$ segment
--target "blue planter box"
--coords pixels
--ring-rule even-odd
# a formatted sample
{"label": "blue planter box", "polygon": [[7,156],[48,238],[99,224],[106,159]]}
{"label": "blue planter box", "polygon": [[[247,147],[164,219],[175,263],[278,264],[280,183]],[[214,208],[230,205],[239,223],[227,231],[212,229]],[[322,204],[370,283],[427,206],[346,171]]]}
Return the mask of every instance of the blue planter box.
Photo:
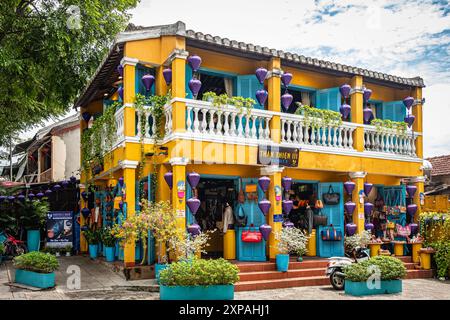
{"label": "blue planter box", "polygon": [[287,272],[289,267],[289,254],[277,254],[276,257],[276,261],[277,271],[283,272]]}
{"label": "blue planter box", "polygon": [[40,288],[51,288],[55,286],[55,272],[49,273],[39,273],[20,269],[16,269],[15,278],[15,282],[17,283],[35,287]]}
{"label": "blue planter box", "polygon": [[160,286],[160,299],[163,300],[234,300],[234,285],[212,285],[210,286]]}
{"label": "blue planter box", "polygon": [[40,247],[40,231],[38,230],[27,230],[27,248],[29,252],[35,251],[39,251]]}
{"label": "blue planter box", "polygon": [[156,263],[155,266],[155,277],[157,281],[158,285],[159,283],[159,275],[161,271],[169,267],[169,264],[160,264]]}
{"label": "blue planter box", "polygon": [[105,257],[107,262],[114,262],[115,258],[115,247],[104,247],[105,253]]}
{"label": "blue planter box", "polygon": [[398,293],[402,292],[402,280],[391,280],[381,281],[380,288],[369,289],[366,282],[354,282],[349,280],[345,280],[345,294],[356,296],[372,295],[381,294],[389,294]]}
{"label": "blue planter box", "polygon": [[91,259],[96,259],[98,255],[98,244],[89,244],[89,254]]}

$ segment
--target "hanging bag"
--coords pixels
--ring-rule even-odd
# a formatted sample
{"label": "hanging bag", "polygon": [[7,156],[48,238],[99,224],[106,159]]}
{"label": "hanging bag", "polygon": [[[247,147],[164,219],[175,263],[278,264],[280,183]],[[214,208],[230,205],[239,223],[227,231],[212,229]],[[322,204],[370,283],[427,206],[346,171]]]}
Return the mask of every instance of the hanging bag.
{"label": "hanging bag", "polygon": [[257,243],[262,241],[262,236],[261,232],[257,231],[243,231],[241,235],[241,238],[242,242],[253,243]]}
{"label": "hanging bag", "polygon": [[331,225],[329,227],[321,231],[321,237],[323,241],[338,241],[342,240],[342,234],[341,230],[338,230]]}
{"label": "hanging bag", "polygon": [[335,193],[331,185],[330,186],[328,192],[328,193],[323,194],[323,202],[327,205],[335,205],[339,204],[340,200],[340,193]]}
{"label": "hanging bag", "polygon": [[328,221],[327,220],[327,216],[324,215],[323,216],[321,211],[319,211],[319,214],[313,216],[313,222],[314,228],[318,229],[318,226],[326,226]]}

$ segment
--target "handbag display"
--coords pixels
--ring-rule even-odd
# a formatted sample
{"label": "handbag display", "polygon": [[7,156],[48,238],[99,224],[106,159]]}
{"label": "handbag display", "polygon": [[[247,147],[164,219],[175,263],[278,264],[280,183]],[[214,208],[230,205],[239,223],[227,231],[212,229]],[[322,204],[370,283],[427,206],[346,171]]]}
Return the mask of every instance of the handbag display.
{"label": "handbag display", "polygon": [[257,243],[262,241],[262,236],[261,232],[257,231],[243,231],[241,235],[241,239],[243,243],[244,242]]}
{"label": "handbag display", "polygon": [[318,226],[325,226],[329,223],[328,222],[327,216],[323,215],[322,216],[320,211],[319,215],[314,215],[313,218],[313,225],[316,230]]}
{"label": "handbag display", "polygon": [[408,225],[404,227],[402,225],[398,224],[396,224],[397,235],[401,237],[409,237],[411,233],[411,229],[409,225]]}
{"label": "handbag display", "polygon": [[328,192],[322,195],[323,200],[325,204],[330,205],[335,205],[339,204],[340,200],[340,193],[335,193],[331,185],[330,186]]}
{"label": "handbag display", "polygon": [[235,214],[235,222],[237,227],[245,227],[247,224],[247,217],[245,214],[242,206],[238,206],[238,208]]}
{"label": "handbag display", "polygon": [[321,237],[323,241],[338,241],[342,240],[342,234],[341,230],[336,230],[331,224],[329,227],[324,230],[321,231]]}
{"label": "handbag display", "polygon": [[314,207],[317,209],[322,209],[323,207],[323,202],[320,200],[316,200]]}

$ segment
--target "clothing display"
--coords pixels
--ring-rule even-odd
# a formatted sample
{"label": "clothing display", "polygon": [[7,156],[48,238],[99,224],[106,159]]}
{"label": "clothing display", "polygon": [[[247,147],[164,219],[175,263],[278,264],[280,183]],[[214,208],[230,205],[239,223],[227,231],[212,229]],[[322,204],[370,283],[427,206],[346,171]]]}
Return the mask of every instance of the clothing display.
{"label": "clothing display", "polygon": [[234,225],[234,216],[232,207],[227,203],[225,209],[224,209],[222,218],[223,224],[223,233],[226,233],[229,228]]}

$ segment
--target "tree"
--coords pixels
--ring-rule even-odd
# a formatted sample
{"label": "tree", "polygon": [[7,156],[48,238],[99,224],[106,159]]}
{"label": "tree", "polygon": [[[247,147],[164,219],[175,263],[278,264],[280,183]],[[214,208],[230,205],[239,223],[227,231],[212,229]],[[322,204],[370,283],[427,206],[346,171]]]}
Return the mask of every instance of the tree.
{"label": "tree", "polygon": [[0,146],[8,135],[39,124],[53,116],[61,115],[70,108],[78,94],[97,67],[117,33],[123,31],[130,16],[127,12],[136,6],[140,0],[0,0]]}

